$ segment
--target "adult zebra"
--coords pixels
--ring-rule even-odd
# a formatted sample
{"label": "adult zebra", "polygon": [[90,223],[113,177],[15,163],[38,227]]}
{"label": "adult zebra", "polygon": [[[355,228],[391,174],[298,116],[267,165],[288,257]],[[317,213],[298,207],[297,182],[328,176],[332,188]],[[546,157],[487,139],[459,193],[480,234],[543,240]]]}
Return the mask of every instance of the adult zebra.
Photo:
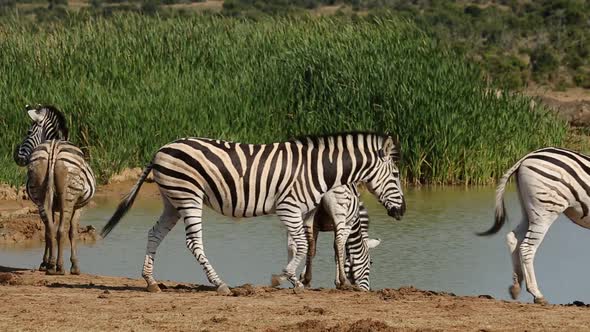
{"label": "adult zebra", "polygon": [[[347,281],[351,282],[362,290],[370,290],[370,284],[369,278],[371,261],[369,250],[380,244],[380,239],[369,239],[368,234],[369,219],[368,213],[362,202],[355,184],[350,184],[335,188],[326,193],[319,205],[313,219],[312,227],[306,227],[309,243],[308,254],[305,267],[300,277],[306,287],[310,285],[312,277],[312,261],[316,254],[316,246],[319,232],[333,231],[335,235],[334,248],[337,259],[338,253],[336,235],[343,232],[346,227],[350,232],[346,239],[345,252],[344,274],[342,274],[337,265],[335,284],[339,287],[348,285],[348,283],[343,285],[340,275],[345,276]],[[289,237],[289,258],[295,250]],[[345,219],[345,223],[337,224],[337,220]],[[404,204],[401,213],[406,208]]]}
{"label": "adult zebra", "polygon": [[148,285],[148,291],[159,291],[153,275],[153,262],[157,247],[179,218],[184,219],[187,246],[204,269],[209,281],[217,287],[220,293],[229,294],[230,290],[217,274],[205,255],[202,239],[202,205],[206,204],[216,211],[225,215],[237,217],[250,217],[267,214],[277,214],[286,227],[297,248],[296,254],[282,272],[282,276],[290,281],[297,291],[304,287],[295,275],[297,267],[306,254],[308,245],[303,226],[303,220],[317,205],[326,192],[341,185],[361,181],[366,182],[392,216],[399,216],[403,202],[403,197],[389,195],[389,183],[399,183],[399,173],[395,163],[398,159],[399,149],[390,136],[365,133],[345,133],[326,136],[302,138],[285,142],[262,145],[244,144],[204,138],[183,138],[160,148],[132,190],[122,201],[114,214],[102,230],[103,238],[112,230],[131,206],[142,184],[152,169],[164,202],[164,210],[159,220],[149,232],[146,257],[142,274]]}
{"label": "adult zebra", "polygon": [[[19,166],[27,166],[27,182],[26,186],[28,195],[38,207],[41,218],[45,226],[45,250],[40,270],[46,270],[46,274],[64,274],[63,263],[63,252],[65,248],[65,231],[69,226],[69,237],[71,245],[71,274],[80,274],[76,244],[79,216],[79,209],[86,205],[94,195],[96,187],[94,174],[84,158],[84,154],[79,148],[67,141],[68,137],[68,130],[65,118],[59,110],[51,105],[32,107],[26,105],[26,111],[33,121],[24,140],[15,150],[14,159]],[[61,213],[57,230],[55,226],[54,219],[57,212]]]}
{"label": "adult zebra", "polygon": [[478,235],[489,235],[497,233],[505,223],[506,213],[503,198],[506,185],[512,174],[516,174],[516,181],[523,214],[522,220],[516,228],[507,235],[507,242],[511,256],[513,267],[513,283],[509,289],[512,298],[516,299],[520,292],[522,282],[524,278],[528,292],[533,295],[535,303],[546,304],[546,300],[540,291],[537,284],[533,264],[536,252],[551,225],[562,212],[575,223],[585,228],[590,228],[590,185],[590,157],[563,148],[548,147],[529,153],[521,159],[503,175],[496,190],[495,211],[495,223],[489,230]]}

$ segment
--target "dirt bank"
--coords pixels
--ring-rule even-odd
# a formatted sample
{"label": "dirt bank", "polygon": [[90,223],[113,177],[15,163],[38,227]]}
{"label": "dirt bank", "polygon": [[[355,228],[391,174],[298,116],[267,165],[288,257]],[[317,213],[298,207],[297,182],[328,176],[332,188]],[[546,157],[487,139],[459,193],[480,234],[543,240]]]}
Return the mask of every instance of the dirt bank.
{"label": "dirt bank", "polygon": [[330,289],[310,289],[297,296],[287,289],[245,286],[233,289],[234,296],[219,296],[210,287],[164,281],[164,291],[156,294],[144,292],[144,280],[114,277],[86,275],[47,276],[40,272],[0,267],[0,296],[4,304],[0,307],[0,330],[62,331],[265,331],[393,331],[438,330],[442,331],[539,330],[581,330],[590,327],[589,307],[526,304],[494,300],[486,296],[474,297],[455,296],[451,294],[419,290],[411,287],[367,292],[347,292]]}
{"label": "dirt bank", "polygon": [[[22,188],[18,190],[7,186],[0,186],[0,245],[22,244],[27,242],[44,241],[44,227],[38,213],[38,209],[30,200],[26,199],[26,194]],[[89,207],[95,206],[97,200],[118,200],[128,193],[134,184],[138,176],[137,171],[130,170],[123,173],[124,175],[104,186],[100,186],[93,200],[89,203]],[[81,241],[90,242],[98,240],[100,237],[95,227],[91,226],[79,227],[79,238]],[[157,186],[153,183],[145,183],[137,200],[147,199],[152,200],[159,196]],[[83,209],[81,218],[84,219],[84,209]]]}
{"label": "dirt bank", "polygon": [[553,91],[546,88],[531,86],[524,93],[534,98],[536,102],[542,103],[547,106],[562,118],[569,122],[572,126],[585,127],[590,126],[590,90],[578,88],[569,89],[565,91]]}

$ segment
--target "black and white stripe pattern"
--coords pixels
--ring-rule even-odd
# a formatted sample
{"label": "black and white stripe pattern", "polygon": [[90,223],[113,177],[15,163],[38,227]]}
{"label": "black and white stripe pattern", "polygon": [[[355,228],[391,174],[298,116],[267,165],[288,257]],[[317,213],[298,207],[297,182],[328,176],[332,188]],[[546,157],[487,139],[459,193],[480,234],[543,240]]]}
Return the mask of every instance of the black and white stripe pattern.
{"label": "black and white stripe pattern", "polygon": [[368,237],[369,219],[368,212],[361,201],[359,201],[359,210],[355,220],[352,223],[351,232],[347,240],[346,245],[345,273],[352,283],[357,286],[362,290],[370,290],[370,280],[369,278],[372,261],[369,250],[379,245],[380,239],[372,239]]}
{"label": "black and white stripe pattern", "polygon": [[[378,245],[381,240],[368,238],[369,217],[366,209],[361,201],[355,184],[350,184],[332,189],[324,196],[313,217],[313,228],[305,227],[309,240],[308,256],[301,277],[305,286],[309,286],[312,278],[312,263],[315,256],[319,232],[333,231],[338,235],[337,227],[350,229],[350,233],[347,237],[345,249],[345,255],[344,274],[352,284],[363,290],[369,290],[370,285],[369,278],[371,259],[368,249]],[[335,283],[337,287],[343,286],[339,277],[340,273],[337,266]],[[289,257],[293,255],[295,249],[290,240]],[[339,217],[344,218],[346,223],[336,223]],[[335,237],[334,249],[337,256],[337,242]]]}
{"label": "black and white stripe pattern", "polygon": [[[79,209],[86,205],[93,196],[96,188],[94,174],[85,160],[82,152],[79,148],[67,141],[68,133],[66,122],[63,114],[53,106],[39,106],[35,108],[27,107],[27,112],[33,122],[22,144],[17,147],[14,157],[17,164],[27,167],[27,192],[32,201],[38,206],[40,215],[45,225],[45,250],[40,269],[46,270],[48,274],[63,274],[63,253],[66,241],[65,230],[69,228],[69,238],[71,245],[71,274],[80,274],[78,263],[76,242],[78,227]],[[54,221],[55,215],[60,212],[59,224]]]}
{"label": "black and white stripe pattern", "polygon": [[295,274],[296,268],[306,255],[308,245],[303,226],[303,217],[315,208],[325,193],[331,189],[346,184],[360,181],[366,182],[368,187],[382,202],[391,216],[400,217],[403,212],[403,195],[391,188],[399,188],[399,172],[395,163],[399,157],[399,148],[390,136],[365,133],[349,133],[317,137],[306,137],[286,142],[263,145],[244,144],[203,138],[187,138],[178,140],[160,148],[129,195],[125,198],[101,233],[106,236],[119,221],[132,204],[141,185],[152,169],[163,198],[165,208],[158,222],[149,232],[143,275],[148,284],[148,289],[157,291],[157,285],[153,277],[153,260],[159,243],[180,218],[184,220],[187,246],[204,269],[208,279],[221,293],[228,293],[229,289],[217,274],[205,255],[202,237],[202,208],[204,204],[225,215],[237,217],[250,217],[268,214],[277,214],[286,227],[296,245],[297,253],[285,268],[280,276],[287,279],[298,289],[303,288]]}
{"label": "black and white stripe pattern", "polygon": [[16,149],[14,155],[15,162],[20,166],[26,165],[35,148],[42,143],[49,140],[67,140],[69,134],[65,118],[62,113],[53,106],[49,105],[33,107],[26,105],[25,108],[29,116],[33,121],[27,133],[26,137],[20,145]]}
{"label": "black and white stripe pattern", "polygon": [[521,159],[503,175],[496,190],[495,222],[492,228],[479,235],[490,235],[498,232],[505,222],[506,214],[503,198],[506,185],[510,177],[515,173],[519,197],[523,212],[523,218],[519,225],[507,235],[507,241],[511,255],[513,266],[513,283],[510,288],[511,297],[516,299],[519,295],[523,278],[526,283],[527,291],[534,296],[535,303],[547,303],[537,285],[533,264],[536,252],[550,227],[560,214],[564,213],[573,222],[585,228],[590,228],[590,157],[570,150],[552,147],[548,147],[528,154]]}

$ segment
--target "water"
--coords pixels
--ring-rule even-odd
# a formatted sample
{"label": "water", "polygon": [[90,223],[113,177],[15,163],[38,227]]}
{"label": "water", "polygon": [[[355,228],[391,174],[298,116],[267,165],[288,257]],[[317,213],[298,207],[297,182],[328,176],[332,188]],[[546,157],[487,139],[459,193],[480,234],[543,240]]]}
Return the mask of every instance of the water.
{"label": "water", "polygon": [[[368,205],[371,221],[370,236],[380,238],[383,243],[372,251],[371,285],[373,289],[411,285],[424,289],[447,291],[462,295],[488,294],[500,299],[509,299],[507,289],[511,282],[511,264],[504,236],[520,219],[520,208],[513,188],[508,190],[506,199],[509,222],[497,235],[485,238],[475,236],[473,232],[487,230],[493,224],[494,188],[443,188],[406,189],[408,211],[401,222],[387,216],[386,212],[370,194],[363,195],[363,201]],[[204,211],[204,237],[206,254],[220,275],[231,285],[250,283],[262,285],[268,284],[272,273],[278,273],[287,260],[285,229],[275,216],[239,220],[223,217],[211,211]],[[563,216],[551,228],[536,257],[537,278],[542,292],[553,303],[567,303],[576,300],[590,302],[590,288],[586,287],[590,266],[587,261],[589,231],[574,224]],[[161,207],[160,201],[139,200],[108,238],[95,244],[80,246],[79,253],[82,271],[86,273],[133,277],[139,277],[144,257],[147,233],[159,215]],[[161,280],[172,280],[208,284],[202,270],[185,246],[183,224],[179,223],[161,244],[156,258],[155,277]],[[333,287],[334,269],[331,233],[320,233],[318,253],[315,262],[313,287]],[[0,265],[35,268],[39,264],[42,254],[42,246],[32,248],[8,247],[0,249]],[[114,211],[117,201],[99,201],[97,207],[85,211],[82,222],[100,228]],[[532,302],[532,297],[524,290],[520,300]]]}

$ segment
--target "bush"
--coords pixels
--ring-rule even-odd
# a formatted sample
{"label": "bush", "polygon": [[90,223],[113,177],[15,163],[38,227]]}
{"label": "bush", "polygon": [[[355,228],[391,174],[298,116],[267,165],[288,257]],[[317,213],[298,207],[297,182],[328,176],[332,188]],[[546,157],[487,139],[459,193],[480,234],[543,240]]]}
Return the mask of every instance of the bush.
{"label": "bush", "polygon": [[533,73],[539,75],[543,75],[553,71],[557,69],[559,65],[559,61],[555,51],[546,45],[540,45],[534,49],[530,55]]}
{"label": "bush", "polygon": [[574,75],[574,81],[577,86],[583,88],[590,89],[590,69],[586,69],[579,72]]}

